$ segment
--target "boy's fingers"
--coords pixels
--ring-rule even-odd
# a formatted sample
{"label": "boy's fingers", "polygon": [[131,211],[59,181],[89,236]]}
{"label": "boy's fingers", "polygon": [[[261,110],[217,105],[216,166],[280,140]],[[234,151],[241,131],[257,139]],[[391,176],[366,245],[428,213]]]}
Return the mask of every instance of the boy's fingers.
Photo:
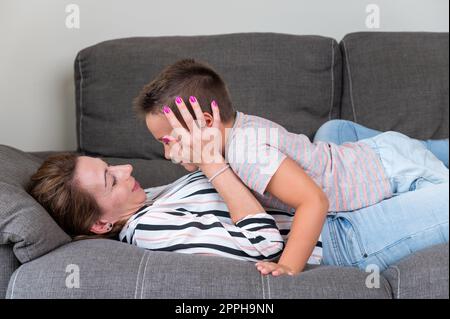
{"label": "boy's fingers", "polygon": [[274,266],[270,264],[263,264],[265,265],[261,265],[262,270],[265,271],[270,272],[274,270]]}
{"label": "boy's fingers", "polygon": [[171,145],[178,140],[174,137],[170,135],[166,135],[162,137],[162,141],[166,144]]}
{"label": "boy's fingers", "polygon": [[203,113],[199,104],[198,101],[195,96],[190,96],[189,101],[191,105],[197,120],[197,125],[199,125],[199,127],[203,127],[206,125],[206,121],[204,117]]}
{"label": "boy's fingers", "polygon": [[175,116],[171,109],[167,106],[163,106],[163,112],[168,120],[173,129],[179,129],[184,129],[184,128]]}
{"label": "boy's fingers", "polygon": [[179,110],[181,115],[187,126],[190,132],[192,132],[192,128],[194,119],[193,118],[182,98],[178,96],[177,98],[176,96],[175,102]]}
{"label": "boy's fingers", "polygon": [[213,102],[212,100],[211,106],[213,114],[213,123],[212,127],[217,128],[218,128],[221,126],[219,125],[221,121],[220,116],[220,112],[217,104],[215,100]]}

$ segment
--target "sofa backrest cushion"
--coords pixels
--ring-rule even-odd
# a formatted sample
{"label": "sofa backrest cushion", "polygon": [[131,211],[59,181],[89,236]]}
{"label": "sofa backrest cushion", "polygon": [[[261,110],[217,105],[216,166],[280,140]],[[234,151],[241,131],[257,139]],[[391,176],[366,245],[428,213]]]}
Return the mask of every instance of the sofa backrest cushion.
{"label": "sofa backrest cushion", "polygon": [[103,156],[131,158],[163,159],[163,149],[159,142],[155,142],[143,123],[137,120],[132,109],[132,102],[144,85],[150,81],[166,66],[184,58],[192,58],[208,63],[221,74],[228,86],[235,109],[247,113],[262,116],[277,122],[291,131],[306,134],[311,137],[322,123],[331,118],[337,118],[339,114],[341,83],[341,59],[339,47],[334,39],[317,36],[305,36],[270,33],[241,33],[235,34],[200,36],[172,36],[129,38],[106,41],[80,51],[75,62],[78,151]]}
{"label": "sofa backrest cushion", "polygon": [[381,131],[395,130],[416,138],[426,139],[433,138],[445,138],[449,136],[449,42],[448,33],[406,32],[360,32],[346,35],[340,44],[343,57],[343,89],[341,117]]}
{"label": "sofa backrest cushion", "polygon": [[11,245],[15,255],[20,262],[24,263],[32,260],[50,251],[59,246],[71,241],[70,237],[60,228],[43,207],[36,202],[25,190],[26,185],[32,174],[36,171],[40,164],[41,160],[34,156],[8,146],[0,145],[0,245]]}

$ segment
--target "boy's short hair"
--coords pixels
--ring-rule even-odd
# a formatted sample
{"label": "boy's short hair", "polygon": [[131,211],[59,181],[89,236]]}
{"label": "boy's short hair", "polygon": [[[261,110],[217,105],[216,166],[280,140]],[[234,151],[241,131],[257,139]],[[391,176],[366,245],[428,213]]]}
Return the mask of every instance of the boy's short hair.
{"label": "boy's short hair", "polygon": [[187,107],[195,120],[196,118],[189,101],[190,96],[196,97],[203,111],[212,114],[211,103],[214,99],[218,104],[220,112],[221,120],[224,123],[234,119],[235,113],[227,86],[219,74],[210,66],[206,63],[202,62],[198,62],[193,59],[182,59],[164,68],[151,82],[144,86],[140,93],[134,100],[134,108],[136,112],[141,119],[145,119],[146,115],[150,113],[155,114],[162,113],[162,107],[165,105],[169,106],[180,122],[186,127],[181,115],[175,103],[175,99],[178,95],[183,99]]}

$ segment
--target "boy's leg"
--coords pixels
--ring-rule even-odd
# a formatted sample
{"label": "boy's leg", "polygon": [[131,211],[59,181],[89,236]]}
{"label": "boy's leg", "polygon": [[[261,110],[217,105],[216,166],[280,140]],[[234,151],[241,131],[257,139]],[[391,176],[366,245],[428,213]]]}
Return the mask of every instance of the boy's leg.
{"label": "boy's leg", "polygon": [[388,131],[368,139],[362,140],[358,142],[367,144],[378,154],[387,177],[389,178],[393,193],[403,193],[436,184],[449,183],[449,171],[447,167],[419,141],[411,138],[401,133],[392,131]]}
{"label": "boy's leg", "polygon": [[331,142],[339,145],[345,142],[354,142],[375,136],[383,132],[368,128],[353,122],[345,120],[330,120],[325,123],[319,128],[314,137],[314,142],[318,141]]}
{"label": "boy's leg", "polygon": [[[338,145],[347,142],[355,142],[364,139],[374,137],[382,132],[362,126],[362,125],[346,120],[332,120],[323,124],[316,133],[314,138],[314,142],[319,141],[330,142]],[[427,141],[418,140],[440,160],[444,163],[447,168],[449,167],[449,139],[443,139],[441,140],[425,140]]]}
{"label": "boy's leg", "polygon": [[353,212],[331,213],[327,218],[322,232],[324,264],[328,264],[344,266],[354,266],[364,269],[371,264],[377,265],[381,271],[396,263],[401,259],[415,252],[437,244],[448,243],[449,237],[449,183],[429,186],[415,191],[407,192],[383,201],[379,203]]}
{"label": "boy's leg", "polygon": [[448,139],[434,140],[428,140],[424,141],[424,142],[429,150],[440,160],[444,163],[447,168],[449,167],[449,139],[447,138]]}

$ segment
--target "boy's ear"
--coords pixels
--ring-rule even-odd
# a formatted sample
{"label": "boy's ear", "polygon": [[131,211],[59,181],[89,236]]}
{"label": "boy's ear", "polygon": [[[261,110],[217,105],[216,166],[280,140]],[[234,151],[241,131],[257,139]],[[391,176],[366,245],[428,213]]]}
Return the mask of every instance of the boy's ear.
{"label": "boy's ear", "polygon": [[203,112],[204,117],[207,125],[209,127],[211,127],[214,121],[214,119],[212,115],[206,112]]}

